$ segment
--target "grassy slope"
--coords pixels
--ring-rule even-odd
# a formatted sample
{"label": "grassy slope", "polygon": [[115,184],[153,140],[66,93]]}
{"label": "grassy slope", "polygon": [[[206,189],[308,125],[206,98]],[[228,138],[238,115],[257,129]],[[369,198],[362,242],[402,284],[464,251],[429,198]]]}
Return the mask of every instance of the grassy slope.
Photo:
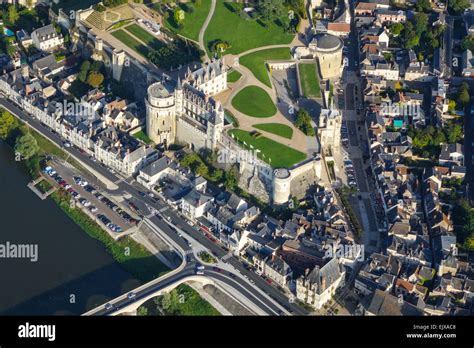
{"label": "grassy slope", "polygon": [[252,117],[262,118],[271,117],[277,112],[277,109],[273,102],[268,93],[259,87],[255,86],[249,86],[240,91],[232,100],[232,104],[236,109],[245,114]]}
{"label": "grassy slope", "polygon": [[234,83],[232,82],[236,82],[241,78],[242,74],[241,73],[235,70],[231,72],[229,72],[227,78],[227,82]]}
{"label": "grassy slope", "polygon": [[[306,154],[274,141],[263,136],[257,138],[252,136],[249,132],[239,129],[229,130],[229,134],[233,134],[242,146],[251,149],[249,145],[253,145],[255,149],[261,150],[259,157],[263,160],[271,164],[272,167],[277,168],[283,167],[288,168],[295,164],[300,162],[306,158]],[[247,142],[247,146],[243,145],[243,141]],[[262,152],[266,157],[261,156]],[[271,159],[271,163],[270,163],[269,158]]]}
{"label": "grassy slope", "polygon": [[283,28],[273,23],[264,24],[254,20],[247,21],[241,18],[236,10],[239,5],[234,3],[226,2],[222,0],[218,0],[215,13],[206,31],[205,36],[206,49],[209,49],[210,44],[216,40],[221,40],[229,42],[232,47],[225,54],[238,54],[257,47],[279,44],[290,44],[294,36],[284,32]]}
{"label": "grassy slope", "polygon": [[255,128],[284,137],[288,139],[291,139],[293,134],[293,129],[290,127],[286,125],[278,123],[269,123],[265,124],[256,124],[252,126]]}
{"label": "grassy slope", "polygon": [[[211,6],[211,0],[201,0],[201,6],[194,5],[194,12],[190,13],[186,12],[182,30],[177,28],[176,27],[172,15],[169,16],[167,21],[165,21],[165,26],[176,33],[195,41],[199,41],[199,34],[200,30],[204,23],[209,13]],[[180,6],[184,9],[186,9],[186,6]]]}

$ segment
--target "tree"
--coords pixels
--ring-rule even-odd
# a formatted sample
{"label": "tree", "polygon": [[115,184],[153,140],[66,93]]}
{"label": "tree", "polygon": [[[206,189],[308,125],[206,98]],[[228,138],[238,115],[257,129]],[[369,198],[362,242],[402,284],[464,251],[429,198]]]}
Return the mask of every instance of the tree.
{"label": "tree", "polygon": [[461,14],[466,9],[470,7],[471,5],[469,0],[449,0],[448,3],[448,10],[454,14]]}
{"label": "tree", "polygon": [[467,83],[465,82],[463,82],[459,89],[458,93],[458,97],[457,102],[462,105],[464,106],[468,104],[470,99],[469,91],[469,87]]}
{"label": "tree", "polygon": [[104,80],[104,76],[100,73],[95,71],[91,71],[93,72],[90,72],[87,78],[87,83],[93,87],[96,88],[100,86],[103,82]]}
{"label": "tree", "polygon": [[39,150],[39,147],[35,138],[29,133],[26,134],[17,138],[14,149],[15,149],[15,152],[20,154],[23,158],[28,159],[35,155]]}
{"label": "tree", "polygon": [[15,5],[10,5],[8,9],[8,21],[13,25],[16,23],[19,18],[19,15]]}
{"label": "tree", "polygon": [[463,137],[463,130],[462,126],[453,122],[450,122],[445,129],[447,140],[447,142],[451,144],[459,142]]}
{"label": "tree", "polygon": [[237,185],[238,181],[237,172],[236,168],[233,166],[232,167],[227,173],[226,171],[226,177],[224,185],[226,189],[231,191],[234,190]]}
{"label": "tree", "polygon": [[197,167],[196,170],[196,174],[202,176],[207,176],[208,172],[208,168],[205,164],[201,162]]}
{"label": "tree", "polygon": [[140,316],[146,316],[148,315],[148,311],[147,307],[141,306],[137,309],[137,315]]}
{"label": "tree", "polygon": [[179,8],[175,10],[174,15],[174,19],[176,23],[176,24],[180,25],[184,22],[185,18],[185,11]]}
{"label": "tree", "polygon": [[315,136],[315,132],[313,127],[311,123],[311,117],[308,112],[304,109],[300,108],[298,112],[297,117],[295,122],[295,126],[302,131],[305,135],[310,136]]}
{"label": "tree", "polygon": [[285,11],[285,6],[283,0],[258,0],[256,4],[256,8],[264,20],[269,21],[273,21],[282,18]]}
{"label": "tree", "polygon": [[415,25],[415,31],[417,34],[419,36],[425,32],[428,28],[428,17],[425,13],[419,12],[415,14],[413,21]]}
{"label": "tree", "polygon": [[219,182],[223,177],[224,176],[224,172],[223,171],[219,169],[214,169],[216,170],[213,170],[210,176],[211,180],[215,182]]}
{"label": "tree", "polygon": [[461,46],[463,50],[467,50],[468,49],[474,52],[474,35],[468,35],[470,36],[466,36],[463,40]]}
{"label": "tree", "polygon": [[3,111],[0,115],[0,139],[6,139],[11,131],[16,125],[16,121],[13,115],[7,111]]}
{"label": "tree", "polygon": [[431,11],[431,4],[429,0],[417,0],[417,1],[415,4],[415,10],[418,12],[428,12],[430,9]]}
{"label": "tree", "polygon": [[448,105],[448,112],[454,112],[456,109],[456,101],[454,100],[449,100]]}
{"label": "tree", "polygon": [[78,75],[78,79],[82,82],[86,82],[91,65],[91,63],[90,62],[86,60],[81,64],[80,71]]}
{"label": "tree", "polygon": [[395,36],[399,36],[404,28],[404,27],[402,23],[394,23],[390,25],[389,29],[391,33]]}

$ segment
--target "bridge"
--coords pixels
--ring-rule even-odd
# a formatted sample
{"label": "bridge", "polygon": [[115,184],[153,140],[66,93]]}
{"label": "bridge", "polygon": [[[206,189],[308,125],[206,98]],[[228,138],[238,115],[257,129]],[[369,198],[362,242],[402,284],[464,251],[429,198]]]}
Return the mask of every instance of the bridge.
{"label": "bridge", "polygon": [[158,227],[155,223],[159,218],[153,217],[151,218],[144,218],[143,223],[178,252],[181,256],[182,262],[179,267],[158,278],[151,281],[137,288],[83,314],[84,316],[99,315],[106,315],[115,316],[121,314],[136,314],[137,309],[144,303],[149,300],[169,292],[181,284],[191,281],[199,282],[203,285],[211,284],[238,302],[248,310],[258,315],[280,315],[287,311],[277,303],[236,274],[213,266],[205,268],[196,275],[196,267],[201,263],[193,253],[193,249],[187,244],[179,242],[163,231],[165,224]]}

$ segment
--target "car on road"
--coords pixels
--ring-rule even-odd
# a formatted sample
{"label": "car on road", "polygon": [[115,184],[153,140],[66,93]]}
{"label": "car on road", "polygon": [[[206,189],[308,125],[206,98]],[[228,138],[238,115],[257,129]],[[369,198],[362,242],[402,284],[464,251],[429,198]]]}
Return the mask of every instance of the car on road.
{"label": "car on road", "polygon": [[134,299],[132,298],[136,297],[136,293],[132,292],[130,292],[130,294],[129,292],[127,296],[128,298],[129,299]]}
{"label": "car on road", "polygon": [[204,272],[199,270],[198,270],[194,273],[197,275],[204,275]]}
{"label": "car on road", "polygon": [[111,310],[113,307],[113,305],[109,303],[105,304],[105,309],[107,310]]}
{"label": "car on road", "polygon": [[205,265],[204,267],[203,265],[198,263],[196,266],[196,269],[200,270],[204,270],[205,269]]}
{"label": "car on road", "polygon": [[217,267],[213,267],[213,270],[217,272],[222,272],[222,269]]}

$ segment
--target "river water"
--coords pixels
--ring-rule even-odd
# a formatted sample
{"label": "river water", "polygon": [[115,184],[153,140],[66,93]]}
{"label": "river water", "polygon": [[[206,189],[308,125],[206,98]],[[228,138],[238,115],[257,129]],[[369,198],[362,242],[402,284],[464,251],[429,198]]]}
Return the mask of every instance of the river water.
{"label": "river water", "polygon": [[42,202],[26,185],[31,180],[27,171],[21,163],[15,162],[13,153],[8,146],[0,142],[0,244],[35,244],[38,248],[38,262],[32,262],[28,259],[10,258],[0,258],[0,315],[57,315],[80,314],[91,308],[128,291],[139,285],[138,281],[120,267],[107,252],[103,244],[91,238],[79,227],[70,220],[50,198]]}

